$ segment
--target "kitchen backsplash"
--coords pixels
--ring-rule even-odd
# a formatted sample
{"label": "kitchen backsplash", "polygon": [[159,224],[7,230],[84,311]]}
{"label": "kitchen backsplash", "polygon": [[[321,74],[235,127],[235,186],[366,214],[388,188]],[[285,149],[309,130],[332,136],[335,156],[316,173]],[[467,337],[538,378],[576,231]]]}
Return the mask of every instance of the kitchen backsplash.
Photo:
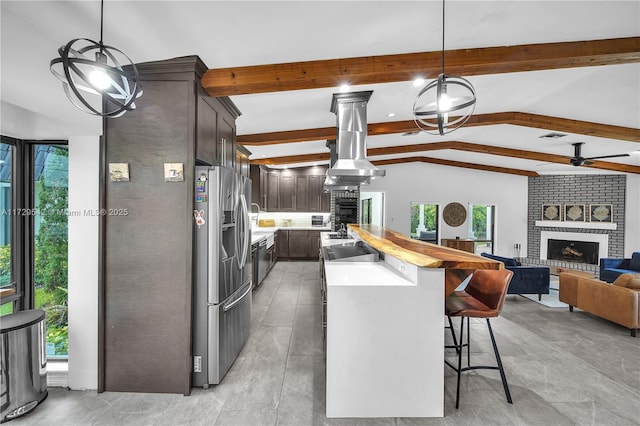
{"label": "kitchen backsplash", "polygon": [[256,220],[275,220],[275,226],[304,227],[311,227],[312,223],[311,222],[312,216],[316,216],[320,215],[323,217],[323,221],[328,227],[330,220],[330,213],[311,213],[289,212],[262,212],[258,214],[256,213],[251,213],[250,217],[252,221],[252,226],[256,226]]}

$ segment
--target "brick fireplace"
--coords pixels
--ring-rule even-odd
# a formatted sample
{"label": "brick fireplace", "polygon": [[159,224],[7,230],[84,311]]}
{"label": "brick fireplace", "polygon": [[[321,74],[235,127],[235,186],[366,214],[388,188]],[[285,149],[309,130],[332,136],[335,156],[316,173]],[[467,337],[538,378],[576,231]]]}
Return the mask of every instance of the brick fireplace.
{"label": "brick fireplace", "polygon": [[[544,175],[542,176],[529,178],[529,210],[528,219],[527,258],[521,261],[526,264],[583,270],[597,275],[599,269],[597,264],[582,258],[585,254],[580,244],[571,246],[571,242],[598,243],[597,259],[604,257],[623,257],[624,245],[625,203],[626,175]],[[542,204],[613,204],[613,223],[567,222],[550,223],[542,220]],[[549,239],[569,242],[560,247],[568,255],[549,255]],[[571,255],[571,251],[577,252]]]}

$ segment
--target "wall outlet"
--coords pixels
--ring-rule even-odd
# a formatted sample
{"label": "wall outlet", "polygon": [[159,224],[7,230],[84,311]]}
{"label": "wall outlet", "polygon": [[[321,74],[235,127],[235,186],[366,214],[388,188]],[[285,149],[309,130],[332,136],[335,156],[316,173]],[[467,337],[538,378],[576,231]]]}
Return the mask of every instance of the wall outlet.
{"label": "wall outlet", "polygon": [[193,371],[197,373],[200,372],[202,372],[202,357],[200,356],[194,356],[193,359]]}

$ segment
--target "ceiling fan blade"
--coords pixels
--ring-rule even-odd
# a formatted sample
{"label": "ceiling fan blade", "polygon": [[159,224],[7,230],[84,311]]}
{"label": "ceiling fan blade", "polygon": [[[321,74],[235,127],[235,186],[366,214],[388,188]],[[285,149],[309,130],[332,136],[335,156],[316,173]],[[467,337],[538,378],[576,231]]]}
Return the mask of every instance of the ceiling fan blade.
{"label": "ceiling fan blade", "polygon": [[590,160],[607,158],[624,157],[626,157],[630,155],[627,153],[623,154],[619,154],[603,156],[599,156],[593,157],[585,158],[585,160]]}

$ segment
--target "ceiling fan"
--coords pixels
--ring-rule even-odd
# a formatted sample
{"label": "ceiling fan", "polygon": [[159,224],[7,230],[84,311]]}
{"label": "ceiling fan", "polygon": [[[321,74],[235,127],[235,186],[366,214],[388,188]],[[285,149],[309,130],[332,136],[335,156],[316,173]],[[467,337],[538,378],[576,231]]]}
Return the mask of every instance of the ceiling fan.
{"label": "ceiling fan", "polygon": [[593,164],[593,162],[588,160],[602,159],[606,158],[625,157],[630,155],[628,153],[603,156],[589,157],[586,158],[581,156],[581,146],[584,145],[584,141],[571,144],[574,146],[574,156],[570,160],[570,164],[574,166],[578,166],[587,165]]}

